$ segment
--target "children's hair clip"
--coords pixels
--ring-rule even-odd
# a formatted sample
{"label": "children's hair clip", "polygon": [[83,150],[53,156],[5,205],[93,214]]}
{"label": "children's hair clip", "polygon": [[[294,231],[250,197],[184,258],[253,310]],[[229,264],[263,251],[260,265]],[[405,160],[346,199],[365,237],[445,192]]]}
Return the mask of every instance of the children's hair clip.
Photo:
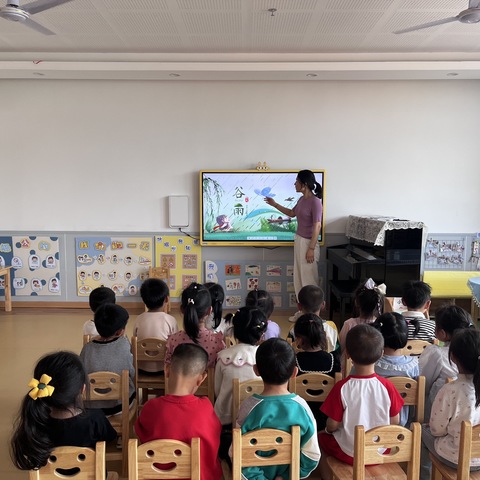
{"label": "children's hair clip", "polygon": [[49,375],[43,374],[39,381],[34,378],[30,381],[28,385],[31,389],[28,394],[33,400],[37,400],[37,398],[41,398],[51,396],[53,393],[55,388],[48,384],[52,379]]}

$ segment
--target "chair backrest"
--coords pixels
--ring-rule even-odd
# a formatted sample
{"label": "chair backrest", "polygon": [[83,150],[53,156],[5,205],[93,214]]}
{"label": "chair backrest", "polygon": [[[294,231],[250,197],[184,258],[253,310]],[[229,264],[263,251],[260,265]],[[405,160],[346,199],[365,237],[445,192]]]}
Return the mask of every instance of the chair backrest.
{"label": "chair backrest", "polygon": [[302,351],[302,349],[301,349],[297,346],[297,342],[295,341],[290,337],[287,338],[287,343],[289,343],[293,348],[295,352],[296,353],[300,351]]}
{"label": "chair backrest", "polygon": [[[300,476],[300,426],[291,426],[291,433],[273,429],[260,429],[249,432],[242,435],[240,428],[234,428],[232,445],[233,450],[232,465],[232,476],[233,480],[241,480],[241,468],[246,467],[257,466],[261,468],[266,466],[290,464],[290,480],[299,480]],[[268,456],[260,456],[258,452],[269,452]]]}
{"label": "chair backrest", "polygon": [[404,400],[404,405],[409,406],[415,406],[415,422],[423,423],[424,418],[425,398],[425,376],[419,376],[417,380],[412,379],[408,377],[390,377],[388,378],[395,387]]}
{"label": "chair backrest", "polygon": [[232,422],[235,426],[235,422],[238,416],[238,412],[241,404],[245,399],[256,393],[259,394],[263,391],[264,386],[262,378],[253,379],[242,382],[240,382],[238,378],[234,378],[232,384]]}
{"label": "chair backrest", "polygon": [[138,374],[138,362],[146,361],[163,362],[166,354],[166,341],[161,339],[152,337],[139,340],[136,336],[133,336],[131,340],[133,359],[137,378]]}
{"label": "chair backrest", "polygon": [[235,338],[231,336],[225,336],[224,340],[225,342],[226,348],[228,348],[237,344],[237,342]]}
{"label": "chair backrest", "polygon": [[[430,342],[422,340],[408,340],[407,344],[402,350],[402,355],[410,355],[417,356],[421,354],[426,347],[432,345]],[[433,344],[438,345],[439,341],[435,339]]]}
{"label": "chair backrest", "polygon": [[105,400],[120,400],[122,405],[121,414],[109,417],[109,420],[113,427],[122,438],[122,446],[121,450],[107,453],[107,459],[115,460],[120,459],[122,462],[122,475],[126,476],[128,439],[130,428],[130,424],[133,420],[136,413],[136,400],[130,408],[129,403],[129,370],[123,370],[121,375],[113,372],[101,371],[88,374],[88,383],[86,391],[86,399],[90,401]]}
{"label": "chair backrest", "polygon": [[350,357],[347,356],[346,352],[343,352],[341,356],[342,372],[343,377],[346,378],[350,373],[353,367],[353,363]]}
{"label": "chair backrest", "polygon": [[105,442],[98,442],[94,451],[92,448],[68,446],[58,447],[53,450],[45,466],[37,470],[33,470],[29,471],[29,480],[57,480],[60,478],[70,478],[69,476],[65,476],[60,472],[63,470],[71,470],[71,477],[77,480],[105,480],[105,473],[106,469],[105,462]]}
{"label": "chair backrest", "polygon": [[[145,443],[139,446],[137,439],[129,439],[128,450],[129,480],[172,479],[183,479],[200,480],[200,438],[193,438],[190,445],[180,441],[174,440],[156,440]],[[157,468],[165,465],[165,469]]]}
{"label": "chair backrest", "polygon": [[459,450],[457,479],[470,478],[470,459],[480,457],[480,425],[472,426],[471,422],[462,420],[461,429]]}
{"label": "chair backrest", "polygon": [[90,342],[91,338],[91,335],[90,335],[86,334],[88,335],[83,335],[83,345],[84,345]]}
{"label": "chair backrest", "polygon": [[364,426],[358,424],[355,428],[354,441],[354,454],[353,477],[357,480],[365,480],[365,465],[369,465],[405,462],[408,462],[407,473],[407,480],[415,480],[419,479],[420,467],[421,427],[418,422],[411,423],[411,430],[397,425],[390,425],[373,428],[366,432]]}
{"label": "chair backrest", "polygon": [[327,396],[330,392],[336,382],[341,378],[340,374],[335,378],[325,374],[317,373],[305,373],[290,379],[289,384],[289,390],[291,393],[295,393],[307,401],[312,402],[324,402]]}

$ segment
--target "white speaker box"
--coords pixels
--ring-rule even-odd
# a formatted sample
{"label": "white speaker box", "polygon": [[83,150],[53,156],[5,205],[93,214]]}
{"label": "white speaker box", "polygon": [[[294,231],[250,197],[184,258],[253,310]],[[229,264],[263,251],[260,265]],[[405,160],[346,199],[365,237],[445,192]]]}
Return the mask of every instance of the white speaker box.
{"label": "white speaker box", "polygon": [[179,195],[177,196],[168,196],[169,212],[169,224],[170,228],[189,227],[189,197],[185,195]]}

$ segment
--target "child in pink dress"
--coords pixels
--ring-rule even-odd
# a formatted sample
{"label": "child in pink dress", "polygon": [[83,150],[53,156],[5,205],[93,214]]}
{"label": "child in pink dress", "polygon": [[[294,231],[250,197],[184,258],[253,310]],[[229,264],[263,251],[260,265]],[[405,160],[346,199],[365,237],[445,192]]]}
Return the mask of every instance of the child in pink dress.
{"label": "child in pink dress", "polygon": [[168,337],[165,361],[166,366],[170,364],[173,352],[178,345],[185,343],[194,343],[203,347],[207,352],[209,356],[208,368],[214,367],[217,359],[217,353],[225,348],[225,344],[223,338],[223,334],[211,331],[206,328],[206,322],[212,310],[210,293],[206,287],[200,284],[194,282],[182,292],[181,303],[181,311],[184,316],[184,330],[173,334]]}

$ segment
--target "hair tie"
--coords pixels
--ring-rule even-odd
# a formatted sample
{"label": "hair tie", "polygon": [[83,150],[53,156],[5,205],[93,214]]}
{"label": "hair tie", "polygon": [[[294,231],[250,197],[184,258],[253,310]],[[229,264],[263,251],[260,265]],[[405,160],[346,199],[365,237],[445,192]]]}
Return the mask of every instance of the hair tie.
{"label": "hair tie", "polygon": [[379,322],[379,326],[382,327],[383,327],[383,322]]}
{"label": "hair tie", "polygon": [[198,284],[194,283],[196,284],[193,284],[193,288],[196,289],[198,288]]}
{"label": "hair tie", "polygon": [[31,389],[28,394],[33,400],[40,398],[51,396],[56,388],[47,384],[53,379],[49,375],[43,374],[39,381],[34,378],[30,381],[28,385]]}
{"label": "hair tie", "polygon": [[192,298],[188,298],[187,303],[188,304],[193,304],[194,306],[194,300]]}

